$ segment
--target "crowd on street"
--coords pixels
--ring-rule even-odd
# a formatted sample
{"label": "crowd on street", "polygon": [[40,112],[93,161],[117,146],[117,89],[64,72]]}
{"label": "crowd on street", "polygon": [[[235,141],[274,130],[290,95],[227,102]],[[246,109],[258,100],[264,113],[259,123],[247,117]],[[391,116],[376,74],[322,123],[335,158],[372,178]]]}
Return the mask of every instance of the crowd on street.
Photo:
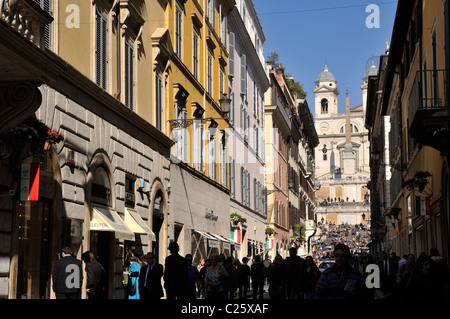
{"label": "crowd on street", "polygon": [[[321,271],[312,256],[300,257],[295,247],[289,248],[289,257],[283,258],[279,254],[272,260],[267,258],[263,260],[261,256],[245,257],[240,260],[230,257],[226,258],[223,254],[211,256],[197,265],[192,265],[192,255],[180,256],[178,244],[172,242],[169,246],[170,255],[166,257],[164,265],[157,263],[152,252],[140,257],[134,256],[129,257],[129,265],[123,274],[128,278],[127,299],[159,299],[163,298],[188,300],[203,299],[262,299],[266,298],[275,299],[435,299],[448,298],[449,272],[446,261],[434,247],[429,254],[423,253],[417,258],[411,254],[399,257],[394,253],[383,253],[379,258],[373,259],[371,255],[354,255],[348,244],[337,243],[327,257],[334,260],[333,266]],[[53,273],[53,288],[58,299],[80,299],[81,294],[82,275],[79,284],[67,285],[67,265],[74,264],[81,271],[82,263],[71,254],[70,248],[64,247],[62,253],[63,257],[56,262]],[[86,290],[88,299],[101,299],[106,297],[103,292],[104,282],[104,270],[91,252],[84,252],[83,257],[87,277]],[[367,287],[366,278],[371,275],[365,268],[376,263],[379,269],[381,287]]]}
{"label": "crowd on street", "polygon": [[357,225],[339,224],[328,223],[324,224],[319,222],[318,225],[321,230],[321,237],[316,241],[315,246],[314,255],[316,263],[319,264],[321,259],[328,258],[331,256],[335,245],[339,243],[344,243],[349,247],[352,255],[363,255],[368,253],[368,249],[367,245],[370,241],[370,231],[367,225],[361,224]]}

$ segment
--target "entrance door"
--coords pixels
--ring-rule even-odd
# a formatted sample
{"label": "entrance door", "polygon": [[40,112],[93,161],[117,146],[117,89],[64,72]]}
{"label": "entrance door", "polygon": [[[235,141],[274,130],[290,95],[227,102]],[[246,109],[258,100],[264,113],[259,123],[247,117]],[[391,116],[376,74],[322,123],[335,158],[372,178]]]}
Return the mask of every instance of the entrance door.
{"label": "entrance door", "polygon": [[41,201],[37,202],[28,202],[24,201],[16,202],[15,209],[17,220],[16,224],[17,226],[17,283],[16,298],[21,299],[49,299],[50,295],[51,261],[50,263],[51,235],[50,231],[51,205],[51,201]]}
{"label": "entrance door", "polygon": [[104,267],[105,271],[105,290],[107,293],[107,298],[111,298],[110,289],[109,289],[114,278],[113,269],[112,243],[115,241],[115,237],[113,232],[101,231],[90,231],[90,245],[92,253],[97,257],[97,261]]}

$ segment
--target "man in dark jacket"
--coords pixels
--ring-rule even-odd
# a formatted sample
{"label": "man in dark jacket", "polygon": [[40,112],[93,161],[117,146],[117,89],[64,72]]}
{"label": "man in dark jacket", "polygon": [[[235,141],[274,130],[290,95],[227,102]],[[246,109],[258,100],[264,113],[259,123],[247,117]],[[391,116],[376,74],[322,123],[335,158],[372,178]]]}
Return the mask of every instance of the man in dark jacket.
{"label": "man in dark jacket", "polygon": [[172,255],[167,256],[165,260],[164,285],[165,291],[166,289],[167,299],[186,299],[187,289],[188,270],[187,263],[184,257],[180,256],[178,252],[179,248],[178,244],[174,242],[171,242],[168,248]]}
{"label": "man in dark jacket", "polygon": [[289,252],[290,256],[284,260],[284,266],[286,271],[287,289],[287,295],[288,299],[303,299],[304,291],[305,287],[306,265],[306,261],[297,255],[297,249],[294,247],[290,247]]}
{"label": "man in dark jacket", "polygon": [[397,273],[399,269],[398,266],[398,262],[395,261],[389,258],[386,252],[382,252],[382,260],[380,260],[378,264],[380,271],[381,288],[384,294],[384,298],[390,299],[396,287],[396,279]]}
{"label": "man in dark jacket", "polygon": [[96,259],[94,255],[91,251],[87,251],[81,256],[86,265],[85,268],[87,276],[86,291],[89,299],[100,299],[104,298],[105,271],[103,267]]}
{"label": "man in dark jacket", "polygon": [[256,298],[258,294],[260,299],[263,299],[264,273],[264,266],[260,260],[261,260],[259,255],[255,255],[254,262],[251,266],[251,274],[253,294],[253,299],[257,299]]}
{"label": "man in dark jacket", "polygon": [[141,267],[139,279],[139,291],[141,299],[159,299],[164,296],[164,295],[161,283],[161,279],[163,275],[163,267],[160,263],[156,263],[155,256],[151,251],[141,259],[145,264]]}
{"label": "man in dark jacket", "polygon": [[81,261],[72,256],[72,252],[70,247],[63,247],[61,253],[62,257],[55,262],[52,275],[53,279],[53,289],[57,299],[81,299],[81,289],[83,278],[82,265]]}

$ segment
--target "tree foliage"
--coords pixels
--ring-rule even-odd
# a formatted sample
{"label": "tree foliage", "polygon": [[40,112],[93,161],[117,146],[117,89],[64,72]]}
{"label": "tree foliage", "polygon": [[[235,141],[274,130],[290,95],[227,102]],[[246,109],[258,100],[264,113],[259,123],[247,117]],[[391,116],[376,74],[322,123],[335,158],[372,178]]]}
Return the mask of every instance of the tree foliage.
{"label": "tree foliage", "polygon": [[[303,88],[303,84],[299,83],[299,82],[294,80],[293,76],[286,72],[284,73],[286,80],[286,82],[291,93],[296,96],[300,98],[301,97],[305,98],[307,94],[304,90]],[[266,61],[272,65],[277,69],[281,68],[286,69],[283,65],[279,60],[279,56],[277,52],[273,50],[273,52],[268,53],[266,60]]]}

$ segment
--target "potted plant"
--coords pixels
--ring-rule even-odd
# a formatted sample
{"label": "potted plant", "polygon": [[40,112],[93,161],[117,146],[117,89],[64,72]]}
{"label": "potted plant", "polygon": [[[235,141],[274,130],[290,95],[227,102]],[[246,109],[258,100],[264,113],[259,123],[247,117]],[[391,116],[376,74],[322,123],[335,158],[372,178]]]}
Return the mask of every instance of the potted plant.
{"label": "potted plant", "polygon": [[242,218],[241,215],[240,215],[236,213],[232,213],[231,215],[230,213],[230,218],[233,223],[233,224],[237,224],[241,219]]}
{"label": "potted plant", "polygon": [[241,224],[245,224],[247,221],[247,219],[243,217],[240,217],[239,221]]}
{"label": "potted plant", "polygon": [[44,146],[44,150],[48,151],[51,147],[52,144],[56,144],[63,140],[62,136],[57,133],[56,132],[49,129],[47,132],[46,138]]}
{"label": "potted plant", "polygon": [[266,227],[265,232],[265,234],[269,236],[275,233],[274,229],[270,227]]}
{"label": "potted plant", "polygon": [[433,176],[427,171],[417,171],[414,176],[415,181],[415,185],[419,188],[420,191],[423,191],[428,182],[427,178],[431,176]]}
{"label": "potted plant", "polygon": [[392,206],[389,212],[389,216],[390,215],[394,217],[394,219],[398,219],[398,216],[401,210],[401,208],[394,206],[393,208]]}

